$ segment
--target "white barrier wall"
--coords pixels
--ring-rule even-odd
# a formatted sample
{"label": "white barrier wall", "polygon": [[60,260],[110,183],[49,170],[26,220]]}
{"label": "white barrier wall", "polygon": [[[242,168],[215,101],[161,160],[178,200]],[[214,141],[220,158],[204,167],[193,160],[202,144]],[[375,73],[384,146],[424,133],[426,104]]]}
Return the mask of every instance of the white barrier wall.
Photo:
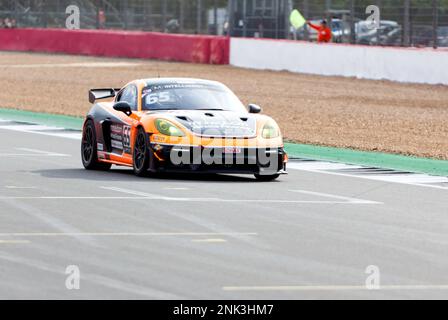
{"label": "white barrier wall", "polygon": [[296,41],[257,39],[232,38],[230,48],[230,64],[238,67],[269,70],[284,70],[309,74],[343,76],[370,79],[383,79],[395,81],[414,83],[443,84],[448,85],[448,51],[443,49],[393,48],[345,45],[341,44],[320,44]]}

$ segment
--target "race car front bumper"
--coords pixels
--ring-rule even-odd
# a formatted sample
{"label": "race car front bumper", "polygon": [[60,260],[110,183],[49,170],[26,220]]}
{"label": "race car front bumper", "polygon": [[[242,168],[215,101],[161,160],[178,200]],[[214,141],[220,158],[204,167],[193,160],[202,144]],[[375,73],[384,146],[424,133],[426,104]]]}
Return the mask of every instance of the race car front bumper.
{"label": "race car front bumper", "polygon": [[212,148],[200,146],[189,146],[167,145],[151,143],[150,148],[156,160],[152,162],[150,171],[183,172],[224,173],[247,174],[259,174],[264,175],[287,174],[286,168],[287,156],[282,147],[268,148],[241,148],[237,147],[225,148]]}

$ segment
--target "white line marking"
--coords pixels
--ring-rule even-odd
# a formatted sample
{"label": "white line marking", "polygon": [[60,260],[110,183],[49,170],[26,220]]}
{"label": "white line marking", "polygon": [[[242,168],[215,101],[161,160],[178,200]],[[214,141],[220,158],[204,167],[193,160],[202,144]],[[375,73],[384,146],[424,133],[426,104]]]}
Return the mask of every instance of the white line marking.
{"label": "white line marking", "polygon": [[382,175],[374,176],[376,179],[384,181],[394,181],[404,183],[416,183],[420,184],[437,183],[448,183],[448,178],[444,177],[432,176],[421,174],[406,174],[400,175],[394,174],[396,175]]}
{"label": "white line marking", "polygon": [[320,161],[304,161],[299,163],[295,162],[292,162],[288,163],[287,167],[290,168],[294,168],[296,164],[302,170],[333,170],[354,169],[360,169],[365,168],[365,167],[354,165],[350,165],[342,163],[336,163]]}
{"label": "white line marking", "polygon": [[349,197],[342,196],[324,193],[308,191],[304,190],[288,190],[291,192],[299,193],[309,195],[321,197],[325,197],[342,200],[345,200],[350,203],[357,204],[382,204],[382,203],[374,201],[360,199]]}
{"label": "white line marking", "polygon": [[224,239],[195,239],[193,240],[192,241],[192,242],[201,243],[223,243],[228,241]]}
{"label": "white line marking", "polygon": [[66,157],[71,157],[71,155],[58,153],[46,151],[34,149],[28,148],[16,148],[16,150],[29,152],[34,153],[33,156],[36,154],[39,155],[53,156]]}
{"label": "white line marking", "polygon": [[51,152],[34,149],[28,148],[14,148],[17,150],[25,151],[34,153],[43,154],[51,154]]}
{"label": "white line marking", "polygon": [[448,290],[448,285],[383,285],[379,287],[381,288],[375,290],[369,289],[365,286],[343,285],[326,285],[322,286],[239,286],[230,286],[221,288],[225,291],[352,291],[363,290],[370,291],[393,290]]}
{"label": "white line marking", "polygon": [[[196,202],[221,202],[244,203],[274,203],[307,204],[382,204],[382,203],[370,201],[366,201],[357,199],[357,202],[337,201],[333,201],[293,200],[259,199],[231,199],[209,198],[185,198],[169,197],[146,193],[127,189],[112,187],[101,187],[102,189],[114,191],[122,193],[130,194],[138,196],[142,199],[173,201]],[[139,199],[138,197],[133,199]]]}
{"label": "white line marking", "polygon": [[179,199],[186,200],[190,198],[181,198],[167,197],[159,195],[143,192],[132,190],[122,188],[101,186],[100,188],[105,190],[114,191],[120,193],[135,195],[141,197],[148,198],[146,199],[151,199],[172,201],[179,200]]}
{"label": "white line marking", "polygon": [[225,232],[221,233],[217,232],[161,232],[139,233],[121,232],[117,233],[107,232],[65,232],[63,233],[0,233],[0,236],[5,237],[195,237],[199,236],[203,237],[224,236],[258,236],[258,233],[252,232]]}
{"label": "white line marking", "polygon": [[179,187],[166,187],[162,189],[167,190],[172,190],[181,191],[188,190],[191,188]]}
{"label": "white line marking", "polygon": [[33,131],[49,131],[60,130],[64,130],[64,128],[60,127],[53,127],[44,125],[30,124],[15,124],[13,125],[3,126],[0,128],[11,129],[9,130],[20,131],[26,131],[30,130]]}
{"label": "white line marking", "polygon": [[26,240],[0,240],[0,244],[28,244],[32,241]]}
{"label": "white line marking", "polygon": [[115,197],[89,196],[38,196],[32,196],[5,196],[0,198],[0,200],[154,200],[167,201],[190,202],[212,202],[235,203],[271,203],[294,204],[339,204],[344,205],[371,204],[384,204],[377,202],[360,202],[356,203],[354,202],[340,201],[298,200],[280,200],[272,199],[274,200],[258,199],[230,199],[208,198],[179,198],[157,197],[131,197],[119,196]]}
{"label": "white line marking", "polygon": [[[357,175],[337,172],[323,171],[325,169],[314,170],[316,169],[309,169],[305,167],[298,163],[289,163],[287,167],[289,169],[302,171],[316,173],[354,178],[369,180],[383,181],[385,182],[403,184],[416,186],[433,188],[437,189],[448,190],[448,187],[439,186],[435,185],[425,184],[414,182],[404,181],[399,179],[394,175],[382,176],[384,175]],[[442,182],[448,183],[448,178],[444,177],[439,177],[435,176],[433,177],[440,178]]]}
{"label": "white line marking", "polygon": [[40,157],[70,157],[70,155],[66,155],[50,154],[33,154],[29,153],[25,154],[19,153],[0,153],[0,157]]}
{"label": "white line marking", "polygon": [[[0,129],[2,129],[22,132],[25,133],[29,133],[56,137],[75,140],[81,140],[82,136],[81,133],[75,132],[52,132],[52,131],[53,130],[58,129],[62,129],[60,128],[50,127],[44,126],[40,126],[41,131],[33,131],[39,128],[39,126],[33,125],[11,125],[9,126],[0,126]],[[52,130],[48,131],[44,131],[46,130]]]}
{"label": "white line marking", "polygon": [[5,186],[6,189],[36,189],[36,187],[32,186]]}
{"label": "white line marking", "polygon": [[143,200],[154,199],[149,197],[129,197],[125,196],[119,197],[121,196],[113,197],[91,196],[1,196],[0,200]]}

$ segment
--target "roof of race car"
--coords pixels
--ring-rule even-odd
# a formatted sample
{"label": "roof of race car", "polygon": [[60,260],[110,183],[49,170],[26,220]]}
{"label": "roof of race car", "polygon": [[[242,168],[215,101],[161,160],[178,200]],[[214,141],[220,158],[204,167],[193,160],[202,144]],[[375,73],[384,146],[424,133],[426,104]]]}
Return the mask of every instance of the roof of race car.
{"label": "roof of race car", "polygon": [[203,84],[218,85],[222,86],[224,85],[216,81],[206,80],[202,79],[188,78],[150,78],[148,79],[141,79],[140,81],[144,82],[147,86],[151,85],[170,84]]}

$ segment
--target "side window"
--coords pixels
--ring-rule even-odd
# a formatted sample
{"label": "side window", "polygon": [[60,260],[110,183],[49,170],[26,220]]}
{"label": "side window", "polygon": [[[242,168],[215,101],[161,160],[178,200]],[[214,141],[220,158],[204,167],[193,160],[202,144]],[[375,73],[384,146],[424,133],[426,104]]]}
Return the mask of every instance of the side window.
{"label": "side window", "polygon": [[135,85],[130,85],[124,89],[118,98],[117,102],[118,101],[124,101],[129,103],[133,111],[137,111],[137,89]]}

